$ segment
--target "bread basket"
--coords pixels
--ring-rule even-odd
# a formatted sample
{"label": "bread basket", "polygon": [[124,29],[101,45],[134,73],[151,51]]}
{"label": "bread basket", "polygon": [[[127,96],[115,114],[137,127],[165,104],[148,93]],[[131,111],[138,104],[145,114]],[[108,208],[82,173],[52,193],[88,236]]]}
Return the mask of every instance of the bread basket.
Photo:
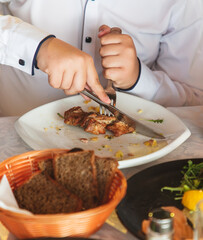
{"label": "bread basket", "polygon": [[[109,195],[109,199],[107,203],[92,209],[75,213],[63,214],[36,215],[28,215],[17,213],[0,208],[0,220],[10,232],[20,239],[42,237],[64,237],[68,236],[77,237],[88,237],[99,229],[124,196],[126,192],[127,184],[126,180],[120,170],[117,170],[110,189]],[[12,190],[19,186],[35,172],[38,170],[38,162],[43,159],[47,159],[52,158],[54,154],[66,152],[68,149],[45,149],[47,150],[36,151],[32,151],[9,158],[1,163],[0,164],[0,180],[4,174],[6,175],[12,189]]]}

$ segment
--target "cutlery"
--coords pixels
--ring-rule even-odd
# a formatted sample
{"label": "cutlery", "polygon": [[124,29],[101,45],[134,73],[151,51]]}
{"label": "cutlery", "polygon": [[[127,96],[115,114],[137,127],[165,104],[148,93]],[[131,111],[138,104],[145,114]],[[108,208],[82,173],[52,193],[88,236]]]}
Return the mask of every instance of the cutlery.
{"label": "cutlery", "polygon": [[89,238],[75,237],[60,237],[62,238],[58,237],[38,237],[40,238],[35,238],[23,239],[26,240],[95,240],[97,239]]}
{"label": "cutlery", "polygon": [[123,121],[124,122],[130,126],[134,128],[135,128],[136,132],[145,136],[151,137],[152,138],[165,139],[165,137],[161,134],[154,131],[154,130],[140,122],[140,121],[134,119],[130,116],[126,114],[117,108],[111,105],[112,104],[107,104],[101,101],[94,93],[89,90],[85,88],[81,93],[88,97],[94,101],[101,105],[111,112],[119,121]]}
{"label": "cutlery", "polygon": [[[111,106],[112,104],[115,108],[116,104],[116,91],[113,85],[113,81],[109,79],[107,81],[107,85],[105,89],[104,89],[106,93],[110,99],[111,101]],[[108,114],[107,113],[106,108],[101,105],[100,106],[100,114],[108,115],[110,116],[111,114],[112,113],[108,111]]]}

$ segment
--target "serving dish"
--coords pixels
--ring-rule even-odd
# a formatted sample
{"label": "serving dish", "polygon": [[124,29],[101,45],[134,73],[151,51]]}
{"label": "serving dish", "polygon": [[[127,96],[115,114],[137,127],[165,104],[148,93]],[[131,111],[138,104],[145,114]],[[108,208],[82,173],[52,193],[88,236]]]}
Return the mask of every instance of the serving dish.
{"label": "serving dish", "polygon": [[[148,213],[153,210],[160,207],[165,206],[174,206],[181,210],[183,209],[183,205],[181,204],[181,200],[174,200],[175,194],[169,191],[161,191],[161,187],[167,186],[176,187],[180,185],[180,181],[183,176],[181,172],[184,166],[186,166],[189,159],[185,159],[181,160],[177,160],[163,163],[155,165],[151,167],[145,169],[137,173],[127,180],[128,185],[127,192],[123,200],[121,201],[116,210],[119,218],[126,228],[137,237],[142,240],[145,240],[145,234],[141,231],[142,226],[142,222],[144,219],[148,219]],[[194,163],[198,163],[203,162],[203,158],[196,159],[190,159]]]}
{"label": "serving dish", "polygon": [[[80,127],[69,126],[64,123],[62,118],[58,116],[58,114],[63,115],[65,111],[75,106],[81,106],[84,111],[91,111],[91,110],[99,107],[99,105],[93,101],[87,102],[79,95],[69,97],[43,105],[30,111],[19,118],[15,123],[15,128],[20,136],[29,146],[35,150],[38,150],[50,148],[70,148],[78,147],[84,149],[93,149],[98,156],[117,157],[119,162],[119,167],[120,169],[144,164],[155,160],[164,156],[172,151],[182,144],[191,134],[189,130],[181,120],[174,114],[167,109],[157,104],[132,95],[120,92],[117,92],[117,107],[124,112],[134,118],[143,121],[146,125],[165,136],[166,140],[157,140],[157,145],[155,146],[145,145],[144,142],[149,141],[149,137],[144,136],[136,133],[126,134],[119,137],[111,137],[110,131],[103,135],[94,135],[86,132]],[[86,139],[88,142],[82,142],[81,139]]]}

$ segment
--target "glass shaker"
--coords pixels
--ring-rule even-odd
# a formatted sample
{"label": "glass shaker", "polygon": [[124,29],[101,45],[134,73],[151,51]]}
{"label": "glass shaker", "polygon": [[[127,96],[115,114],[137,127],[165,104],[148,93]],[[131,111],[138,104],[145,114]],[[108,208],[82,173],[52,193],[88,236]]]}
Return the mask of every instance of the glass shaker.
{"label": "glass shaker", "polygon": [[173,238],[173,218],[174,214],[160,208],[158,208],[149,213],[150,224],[149,227],[146,240],[172,240]]}

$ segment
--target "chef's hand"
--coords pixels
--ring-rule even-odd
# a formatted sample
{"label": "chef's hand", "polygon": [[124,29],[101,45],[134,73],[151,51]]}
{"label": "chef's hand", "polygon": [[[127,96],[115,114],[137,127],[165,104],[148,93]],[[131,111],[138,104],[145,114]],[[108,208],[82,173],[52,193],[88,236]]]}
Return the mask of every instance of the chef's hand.
{"label": "chef's hand", "polygon": [[137,57],[136,49],[133,42],[132,38],[128,35],[122,34],[121,29],[115,27],[111,28],[106,25],[102,25],[99,29],[98,37],[100,38],[101,43],[100,54],[102,58],[103,74],[105,78],[110,79],[114,82],[114,86],[123,89],[127,89],[134,85],[138,78],[139,72],[139,63]]}
{"label": "chef's hand", "polygon": [[49,83],[52,87],[57,88],[63,89],[67,95],[72,95],[80,92],[86,87],[90,89],[103,101],[110,104],[110,101],[99,81],[98,75],[96,70],[94,64],[92,57],[71,45],[68,44],[63,41],[56,38],[49,38],[44,42],[40,48],[36,58],[38,67],[39,69],[48,74]]}

